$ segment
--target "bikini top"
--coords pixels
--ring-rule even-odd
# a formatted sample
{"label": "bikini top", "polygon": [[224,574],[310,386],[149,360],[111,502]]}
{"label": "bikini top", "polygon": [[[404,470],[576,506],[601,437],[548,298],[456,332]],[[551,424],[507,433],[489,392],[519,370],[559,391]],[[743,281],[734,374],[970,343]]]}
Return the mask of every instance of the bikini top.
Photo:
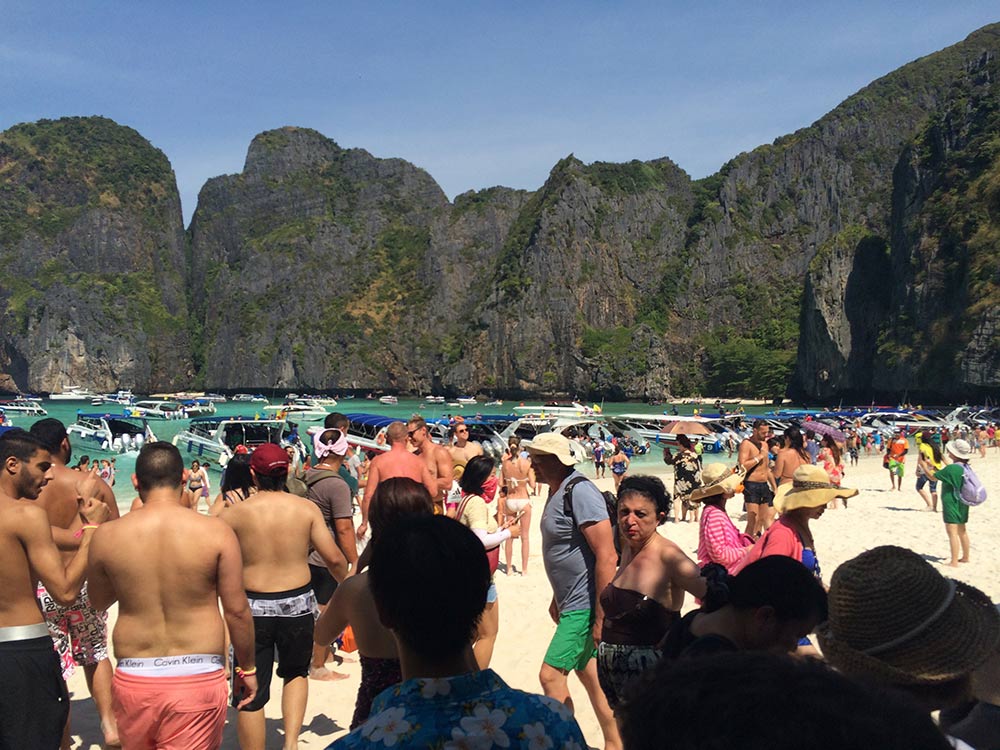
{"label": "bikini top", "polygon": [[610,583],[601,594],[600,599],[604,612],[602,640],[608,643],[623,645],[654,646],[661,641],[671,626],[679,617],[679,612],[668,609],[657,601],[633,590],[620,588]]}

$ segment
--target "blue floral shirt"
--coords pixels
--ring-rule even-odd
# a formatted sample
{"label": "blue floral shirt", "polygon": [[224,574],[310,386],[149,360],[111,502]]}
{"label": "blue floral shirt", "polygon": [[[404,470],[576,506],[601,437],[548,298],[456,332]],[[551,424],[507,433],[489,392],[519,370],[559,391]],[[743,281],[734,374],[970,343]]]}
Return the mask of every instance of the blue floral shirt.
{"label": "blue floral shirt", "polygon": [[485,750],[492,748],[543,750],[585,750],[588,746],[570,710],[554,699],[509,688],[495,672],[488,670],[442,679],[411,679],[384,690],[374,699],[370,716],[363,725],[328,746],[327,750],[347,750],[351,748],[434,748],[438,750]]}

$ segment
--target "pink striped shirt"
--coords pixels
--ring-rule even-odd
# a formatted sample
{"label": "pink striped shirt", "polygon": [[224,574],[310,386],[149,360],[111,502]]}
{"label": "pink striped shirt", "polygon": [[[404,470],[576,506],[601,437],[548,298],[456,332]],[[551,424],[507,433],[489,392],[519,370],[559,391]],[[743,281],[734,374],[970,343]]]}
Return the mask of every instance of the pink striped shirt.
{"label": "pink striped shirt", "polygon": [[747,549],[753,542],[747,535],[741,534],[723,509],[712,505],[706,505],[703,509],[700,522],[699,541],[697,552],[699,568],[711,562],[723,565],[732,575],[734,570],[743,559]]}

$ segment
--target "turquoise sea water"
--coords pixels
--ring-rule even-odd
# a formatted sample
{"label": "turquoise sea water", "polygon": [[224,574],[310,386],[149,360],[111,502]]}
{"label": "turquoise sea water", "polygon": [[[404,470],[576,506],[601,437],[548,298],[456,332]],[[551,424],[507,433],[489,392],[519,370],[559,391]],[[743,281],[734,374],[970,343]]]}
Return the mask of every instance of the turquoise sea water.
{"label": "turquoise sea water", "polygon": [[[427,419],[453,414],[473,415],[478,414],[506,414],[522,402],[505,401],[503,407],[467,406],[460,408],[451,406],[427,404],[421,399],[401,399],[397,405],[384,405],[376,400],[357,398],[340,401],[338,407],[326,407],[331,411],[350,413],[370,413],[405,419],[417,413]],[[117,480],[114,488],[120,509],[127,510],[135,496],[129,478],[134,469],[135,453],[114,454],[97,451],[89,446],[84,449],[75,446],[71,464],[75,464],[82,453],[94,458],[116,457]],[[104,413],[121,414],[121,407],[106,408],[91,406],[85,402],[44,400],[41,404],[50,417],[58,418],[67,426],[76,421],[78,411],[85,413]],[[628,413],[651,414],[672,413],[670,405],[653,406],[640,403],[604,403],[603,413],[610,416]],[[261,409],[264,404],[227,403],[217,404],[217,416],[263,416]],[[151,427],[158,439],[168,441],[187,428],[191,420],[150,421]],[[662,462],[660,452],[655,450],[633,460],[637,467]],[[14,425],[26,429],[35,421],[43,417],[8,414]],[[680,416],[692,415],[695,406],[678,404],[677,409]],[[217,490],[220,476],[219,467],[214,465],[212,477],[212,493]],[[749,414],[768,412],[772,407],[747,407],[745,411]],[[526,406],[541,405],[539,401],[524,401]],[[318,423],[302,422],[303,426]]]}

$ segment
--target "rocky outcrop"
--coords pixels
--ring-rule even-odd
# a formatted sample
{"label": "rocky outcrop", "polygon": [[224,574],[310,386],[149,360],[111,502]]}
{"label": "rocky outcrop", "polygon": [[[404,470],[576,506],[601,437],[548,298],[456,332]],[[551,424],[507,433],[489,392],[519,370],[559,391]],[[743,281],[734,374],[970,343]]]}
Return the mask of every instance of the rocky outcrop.
{"label": "rocky outcrop", "polygon": [[172,382],[216,388],[375,389],[656,398],[697,392],[865,401],[881,393],[951,400],[997,388],[1000,357],[997,311],[1000,173],[997,148],[1000,24],[983,28],[958,45],[918,60],[870,84],[812,125],[731,160],[715,175],[694,182],[670,160],[588,165],[569,155],[553,167],[545,184],[533,193],[497,187],[448,199],[428,173],[404,161],[344,148],[313,129],[287,127],[262,133],[252,140],[242,172],[206,182],[186,238],[181,235],[176,192],[166,159],[132,131],[97,118],[18,126],[0,136],[0,251],[13,272],[0,289],[5,316],[0,348],[0,385],[50,390],[69,383],[163,387]]}
{"label": "rocky outcrop", "polygon": [[14,126],[0,135],[0,257],[6,270],[0,284],[0,366],[8,388],[51,392],[75,384],[107,389],[127,386],[147,392],[187,382],[194,376],[187,344],[187,309],[183,279],[185,237],[175,179],[167,158],[133,130],[102,118],[69,118]]}

